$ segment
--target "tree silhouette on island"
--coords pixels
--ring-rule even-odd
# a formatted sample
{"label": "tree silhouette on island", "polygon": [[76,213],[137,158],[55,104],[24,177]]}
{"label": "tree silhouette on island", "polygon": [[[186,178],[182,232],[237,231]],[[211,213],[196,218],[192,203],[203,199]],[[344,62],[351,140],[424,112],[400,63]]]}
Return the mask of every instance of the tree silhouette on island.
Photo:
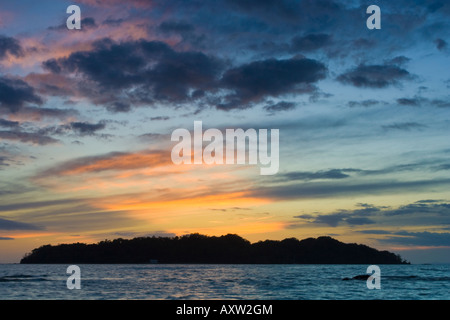
{"label": "tree silhouette on island", "polygon": [[34,249],[23,257],[19,263],[26,264],[39,263],[84,264],[157,263],[218,264],[408,264],[399,255],[386,251],[380,251],[362,244],[346,244],[327,236],[299,240],[295,238],[288,238],[280,241],[274,240],[260,241],[252,244],[247,240],[235,234],[229,234],[221,236],[207,236],[196,233],[177,237],[140,237],[128,240],[120,238],[113,240],[105,240],[95,244],[76,243],[72,244],[46,245]]}

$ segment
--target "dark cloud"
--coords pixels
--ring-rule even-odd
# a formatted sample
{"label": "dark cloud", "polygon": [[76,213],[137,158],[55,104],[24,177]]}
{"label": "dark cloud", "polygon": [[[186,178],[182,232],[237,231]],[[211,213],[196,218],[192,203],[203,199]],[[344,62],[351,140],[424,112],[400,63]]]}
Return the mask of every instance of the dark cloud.
{"label": "dark cloud", "polygon": [[339,23],[339,19],[345,11],[343,6],[338,1],[328,0],[305,0],[301,1],[285,0],[224,0],[229,5],[228,8],[234,11],[244,13],[250,19],[256,19],[264,22],[269,25],[287,26],[286,25],[295,27],[299,30],[305,30],[310,29],[315,30],[332,29]]}
{"label": "dark cloud", "polygon": [[131,106],[129,103],[125,102],[116,101],[108,104],[107,105],[107,110],[113,113],[129,112],[131,110]]}
{"label": "dark cloud", "polygon": [[407,122],[403,123],[396,123],[388,125],[383,125],[382,128],[386,130],[398,130],[407,131],[416,130],[420,130],[427,127],[428,126],[419,123],[413,122]]}
{"label": "dark cloud", "polygon": [[0,118],[0,127],[14,128],[18,128],[19,126],[19,122],[17,121],[11,121],[3,119]]}
{"label": "dark cloud", "polygon": [[375,223],[370,217],[374,216],[380,212],[380,208],[371,205],[363,204],[357,204],[361,209],[351,210],[340,210],[336,212],[329,214],[320,214],[312,215],[310,214],[294,216],[296,218],[306,220],[312,223],[319,224],[324,224],[328,226],[335,227],[343,223],[353,226],[358,225],[364,225],[371,224]]}
{"label": "dark cloud", "polygon": [[227,110],[235,108],[245,108],[250,102],[258,102],[262,99],[268,97],[277,97],[289,93],[312,93],[316,89],[311,85],[318,81],[325,78],[327,69],[321,62],[312,59],[300,58],[293,58],[283,60],[271,59],[256,61],[234,68],[227,70],[220,82],[223,87],[235,92],[226,97],[225,101],[217,106],[220,109]]}
{"label": "dark cloud", "polygon": [[85,29],[83,28],[89,29],[94,29],[98,27],[96,23],[94,18],[90,17],[86,17],[86,18],[81,19],[81,30]]}
{"label": "dark cloud", "polygon": [[424,106],[428,106],[440,108],[448,108],[450,107],[450,103],[448,100],[436,99],[430,99],[418,96],[415,96],[411,98],[405,98],[407,97],[397,99],[396,101],[399,105],[410,106],[419,107]]}
{"label": "dark cloud", "polygon": [[31,132],[13,131],[0,131],[0,140],[6,140],[17,141],[25,143],[29,143],[37,145],[43,145],[54,144],[60,141],[44,134],[40,134],[35,132],[29,133]]}
{"label": "dark cloud", "polygon": [[436,48],[441,51],[445,50],[448,46],[448,43],[444,40],[439,38],[435,40]]}
{"label": "dark cloud", "polygon": [[109,18],[105,20],[104,20],[102,24],[116,27],[121,25],[125,20],[120,18],[118,19]]}
{"label": "dark cloud", "polygon": [[310,34],[303,36],[297,36],[292,39],[291,46],[291,51],[298,52],[296,51],[305,52],[314,51],[321,48],[325,47],[331,44],[332,36],[328,34],[321,33],[317,34]]}
{"label": "dark cloud", "polygon": [[377,42],[372,39],[358,38],[360,39],[353,40],[352,43],[352,47],[360,49],[367,49],[375,46]]}
{"label": "dark cloud", "polygon": [[296,108],[297,104],[292,102],[282,101],[279,102],[274,104],[272,103],[271,103],[265,106],[264,105],[264,110],[265,110],[271,114],[274,114],[279,112],[292,110]]}
{"label": "dark cloud", "polygon": [[119,5],[126,5],[126,6],[130,5],[134,6],[138,8],[146,8],[154,5],[154,2],[157,3],[157,1],[143,0],[130,0],[125,3],[121,0],[110,0],[106,1],[102,0],[79,0],[78,3],[81,3],[92,6],[107,7]]}
{"label": "dark cloud", "polygon": [[384,63],[387,65],[393,65],[402,66],[404,65],[411,60],[411,59],[405,56],[397,56],[397,57],[390,59],[386,60]]}
{"label": "dark cloud", "polygon": [[207,90],[212,88],[216,82],[219,72],[222,68],[222,64],[219,60],[199,52],[190,51],[184,52],[175,51],[163,42],[142,40],[117,43],[109,39],[105,39],[94,42],[94,50],[74,52],[69,57],[45,61],[42,65],[51,72],[61,72],[76,73],[84,77],[84,81],[78,83],[79,90],[97,103],[107,104],[109,109],[116,112],[129,110],[129,105],[121,103],[117,105],[118,95],[127,96],[130,102],[140,104],[151,104],[157,101],[181,102],[191,100],[191,93],[200,90]]}
{"label": "dark cloud", "polygon": [[225,2],[229,3],[232,8],[248,13],[254,16],[258,16],[267,19],[271,17],[269,16],[276,17],[279,19],[285,19],[292,20],[298,17],[298,5],[291,1],[279,0],[226,0]]}
{"label": "dark cloud", "polygon": [[2,167],[6,167],[9,166],[9,163],[11,159],[8,157],[4,156],[0,156],[0,170],[2,170]]}
{"label": "dark cloud", "polygon": [[43,102],[40,97],[35,94],[34,89],[22,80],[3,77],[0,76],[0,110],[5,109],[12,113],[16,112],[28,103],[32,103],[40,105]]}
{"label": "dark cloud", "polygon": [[0,230],[41,230],[42,228],[38,226],[32,224],[14,221],[2,218],[0,218]]}
{"label": "dark cloud", "polygon": [[[77,74],[84,77],[84,81],[76,83],[78,90],[95,102],[106,105],[109,110],[115,112],[128,111],[131,105],[122,103],[123,99],[118,99],[119,95],[127,97],[130,103],[151,105],[158,102],[182,103],[202,99],[205,103],[215,105],[220,109],[245,108],[268,97],[276,97],[289,93],[311,93],[316,91],[314,84],[325,77],[327,68],[319,61],[303,58],[295,58],[282,60],[272,59],[256,61],[229,69],[224,72],[225,63],[219,59],[194,51],[175,51],[165,43],[145,40],[117,43],[109,39],[104,39],[93,43],[94,50],[75,52],[65,58],[47,60],[42,64],[45,69],[55,74],[63,72]],[[220,90],[231,92],[225,96],[215,95]]]}
{"label": "dark cloud", "polygon": [[10,237],[0,237],[0,240],[14,240],[14,238]]}
{"label": "dark cloud", "polygon": [[75,117],[80,114],[77,110],[73,109],[62,109],[54,108],[32,107],[24,107],[20,109],[20,115],[25,118],[32,120],[38,121],[46,118],[51,119],[50,118],[63,120],[68,118]]}
{"label": "dark cloud", "polygon": [[425,214],[429,215],[436,214],[442,216],[450,216],[450,204],[444,201],[438,200],[421,200],[423,201],[418,201],[414,203],[398,207],[397,209],[386,210],[384,213],[387,216],[410,215],[417,214]]}
{"label": "dark cloud", "polygon": [[70,125],[71,129],[77,133],[82,136],[87,135],[94,135],[97,131],[102,130],[103,130],[106,126],[104,122],[96,123],[98,124],[93,124],[85,122],[71,122]]}
{"label": "dark cloud", "polygon": [[106,125],[106,121],[101,121],[97,123],[79,122],[72,122],[64,124],[57,126],[50,126],[39,129],[36,132],[41,135],[68,135],[73,134],[77,136],[96,136],[98,131],[105,129]]}
{"label": "dark cloud", "polygon": [[274,179],[276,180],[289,181],[304,180],[302,181],[318,180],[341,179],[345,179],[351,176],[345,172],[354,172],[354,169],[331,169],[331,170],[312,172],[290,172],[282,174],[278,174]]}
{"label": "dark cloud", "polygon": [[410,106],[420,106],[421,102],[422,102],[421,99],[417,98],[400,98],[396,100],[399,105]]}
{"label": "dark cloud", "polygon": [[195,29],[193,25],[189,23],[180,21],[164,21],[159,25],[158,30],[163,32],[164,33],[175,33],[182,34],[186,33],[193,32]]}
{"label": "dark cloud", "polygon": [[5,36],[4,35],[0,35],[0,60],[4,59],[7,55],[11,55],[16,57],[20,57],[24,56],[24,51],[18,40],[14,38]]}
{"label": "dark cloud", "polygon": [[439,108],[450,108],[450,101],[448,100],[434,99],[430,101],[430,103],[431,105]]}
{"label": "dark cloud", "polygon": [[431,246],[435,247],[444,246],[450,246],[450,233],[446,232],[414,232],[401,231],[397,232],[392,232],[390,236],[377,240],[384,243],[411,246]]}
{"label": "dark cloud", "polygon": [[154,117],[151,117],[150,120],[153,121],[165,121],[170,119],[170,117],[166,116],[158,116]]}
{"label": "dark cloud", "polygon": [[348,106],[352,108],[355,107],[370,107],[383,103],[383,102],[377,100],[371,99],[367,99],[369,100],[357,101],[350,101],[348,102]]}
{"label": "dark cloud", "polygon": [[[81,29],[76,29],[74,30],[81,31],[86,31],[90,29],[95,29],[99,27],[96,23],[94,18],[90,17],[86,17],[86,18],[81,19]],[[66,31],[68,30],[67,25],[65,20],[64,22],[57,26],[52,26],[47,28],[48,30],[57,31]]]}
{"label": "dark cloud", "polygon": [[362,64],[357,67],[342,74],[336,79],[342,83],[352,85],[356,87],[369,88],[384,88],[393,85],[398,84],[400,80],[403,80],[411,78],[411,74],[406,70],[396,65],[366,65]]}
{"label": "dark cloud", "polygon": [[[370,204],[362,203],[357,204],[358,209],[350,210],[338,210],[329,214],[318,213],[312,214],[304,214],[293,217],[304,220],[311,223],[320,224],[335,227],[342,224],[346,224],[351,226],[373,224],[378,221],[382,221],[389,217],[402,217],[410,220],[409,224],[414,225],[418,223],[413,221],[426,218],[429,224],[449,224],[450,203],[440,200],[422,200],[406,205],[401,206],[394,208],[383,206],[375,206]],[[379,229],[360,231],[361,233],[370,234],[390,234],[390,232]],[[404,220],[401,224],[405,224]]]}
{"label": "dark cloud", "polygon": [[450,186],[450,179],[439,179],[433,180],[402,181],[396,181],[388,180],[384,181],[362,182],[344,182],[341,180],[337,183],[330,181],[295,183],[287,185],[267,185],[251,188],[247,191],[250,196],[279,200],[308,199],[328,198],[341,197],[347,197],[361,195],[374,195],[398,193],[404,193],[434,190],[437,188],[445,188]]}
{"label": "dark cloud", "polygon": [[54,73],[59,74],[61,71],[62,70],[58,63],[59,62],[55,59],[54,58],[47,60],[42,63],[42,66],[44,69]]}
{"label": "dark cloud", "polygon": [[366,234],[375,234],[380,235],[391,234],[391,232],[389,231],[378,229],[371,229],[369,230],[363,230],[357,231],[355,232]]}

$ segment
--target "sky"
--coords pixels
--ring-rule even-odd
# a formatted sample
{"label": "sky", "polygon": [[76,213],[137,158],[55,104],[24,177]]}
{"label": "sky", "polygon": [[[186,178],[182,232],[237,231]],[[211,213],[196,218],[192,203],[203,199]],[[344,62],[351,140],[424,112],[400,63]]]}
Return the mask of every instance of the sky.
{"label": "sky", "polygon": [[[392,1],[272,0],[136,0],[126,1],[2,0],[0,6],[0,263],[15,263],[33,249],[43,245],[76,242],[93,243],[106,239],[182,235],[196,232],[208,235],[237,234],[253,242],[269,239],[304,238],[328,235],[344,242],[360,243],[399,254],[413,263],[450,263],[450,2],[441,0]],[[180,127],[194,132],[194,121],[202,121],[203,129],[279,129],[279,171],[273,175],[260,175],[260,164],[174,164],[171,159],[172,132]],[[381,8],[381,29],[368,29],[366,8],[374,4]],[[66,23],[70,4],[81,8],[81,29],[68,30]]]}

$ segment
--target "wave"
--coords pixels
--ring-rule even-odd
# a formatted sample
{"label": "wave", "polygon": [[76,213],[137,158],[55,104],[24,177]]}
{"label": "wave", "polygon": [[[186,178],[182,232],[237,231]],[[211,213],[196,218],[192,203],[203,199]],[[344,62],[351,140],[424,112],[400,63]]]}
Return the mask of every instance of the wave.
{"label": "wave", "polygon": [[14,275],[9,275],[0,277],[0,282],[14,282],[33,281],[48,281],[47,276],[48,275],[38,275],[20,274],[16,274]]}
{"label": "wave", "polygon": [[[398,281],[437,281],[450,282],[450,277],[448,276],[429,276],[407,275],[395,275],[385,276],[381,275],[381,279],[391,280]],[[368,279],[370,275],[358,275],[351,278],[344,278],[341,280],[366,280]]]}

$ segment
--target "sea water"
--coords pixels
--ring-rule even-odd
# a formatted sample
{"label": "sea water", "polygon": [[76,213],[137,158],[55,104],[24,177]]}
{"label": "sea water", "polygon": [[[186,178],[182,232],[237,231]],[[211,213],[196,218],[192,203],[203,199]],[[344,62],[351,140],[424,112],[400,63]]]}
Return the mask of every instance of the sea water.
{"label": "sea water", "polygon": [[368,289],[367,280],[342,280],[366,273],[368,265],[231,265],[207,264],[80,264],[80,289],[68,290],[67,281],[71,274],[67,273],[68,265],[46,264],[23,265],[19,264],[0,264],[0,299],[47,299],[78,300],[82,299],[97,300],[142,299],[161,300],[184,299],[206,300],[219,299],[274,300],[329,300],[342,299],[346,300],[371,299],[393,300],[450,299],[450,265],[379,265],[381,272],[380,289]]}

